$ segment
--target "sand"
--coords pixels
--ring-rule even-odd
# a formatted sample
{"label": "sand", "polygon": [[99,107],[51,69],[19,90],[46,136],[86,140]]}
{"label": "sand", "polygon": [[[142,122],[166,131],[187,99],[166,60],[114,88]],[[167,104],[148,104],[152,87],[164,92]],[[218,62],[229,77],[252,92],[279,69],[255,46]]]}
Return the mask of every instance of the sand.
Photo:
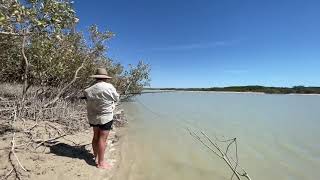
{"label": "sand", "polygon": [[[108,146],[106,151],[105,158],[113,167],[109,170],[105,170],[96,168],[93,158],[91,145],[92,129],[89,128],[81,132],[58,139],[53,145],[40,147],[36,150],[21,149],[17,149],[16,153],[22,164],[29,172],[25,172],[21,169],[18,170],[22,173],[22,179],[42,180],[47,179],[53,180],[92,179],[112,179],[119,168],[119,161],[121,153],[120,149],[121,140],[119,140],[125,128],[118,128],[111,131],[108,141]],[[8,154],[10,150],[10,143],[12,139],[12,134],[7,131],[0,131],[0,178],[2,179],[12,168],[8,160]],[[17,139],[24,133],[16,133]],[[14,179],[14,174],[11,174],[8,179]],[[17,146],[20,142],[16,142]],[[6,129],[2,127],[1,129]]]}

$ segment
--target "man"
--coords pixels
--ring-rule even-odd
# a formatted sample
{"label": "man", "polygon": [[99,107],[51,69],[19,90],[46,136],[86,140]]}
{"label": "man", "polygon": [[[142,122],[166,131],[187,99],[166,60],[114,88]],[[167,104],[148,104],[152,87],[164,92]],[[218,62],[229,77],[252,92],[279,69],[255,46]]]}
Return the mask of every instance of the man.
{"label": "man", "polygon": [[107,139],[112,126],[113,120],[113,112],[115,108],[115,102],[119,101],[119,95],[113,85],[107,82],[111,78],[107,73],[106,69],[102,68],[98,68],[95,75],[90,76],[96,79],[96,83],[92,86],[84,90],[85,97],[87,101],[87,111],[89,123],[92,128],[93,126],[93,133],[94,133],[92,141],[92,146],[97,165],[98,168],[107,169],[111,167],[104,159],[104,156],[107,143]]}

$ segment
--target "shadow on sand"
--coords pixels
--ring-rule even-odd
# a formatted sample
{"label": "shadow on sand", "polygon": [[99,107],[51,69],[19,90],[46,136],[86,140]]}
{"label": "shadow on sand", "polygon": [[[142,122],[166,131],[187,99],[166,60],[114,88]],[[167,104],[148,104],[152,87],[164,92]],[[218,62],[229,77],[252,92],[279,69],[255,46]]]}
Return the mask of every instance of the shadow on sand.
{"label": "shadow on sand", "polygon": [[72,158],[77,158],[83,160],[89,165],[96,166],[94,159],[94,155],[87,150],[85,149],[85,145],[77,146],[73,146],[63,143],[60,143],[56,144],[47,146],[50,148],[50,153],[52,153],[56,155],[61,156]]}

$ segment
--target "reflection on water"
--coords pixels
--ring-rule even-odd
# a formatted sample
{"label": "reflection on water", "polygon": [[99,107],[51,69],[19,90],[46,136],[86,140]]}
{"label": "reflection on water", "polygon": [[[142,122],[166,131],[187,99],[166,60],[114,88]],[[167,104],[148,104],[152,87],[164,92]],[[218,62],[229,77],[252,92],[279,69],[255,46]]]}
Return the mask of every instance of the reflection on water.
{"label": "reflection on water", "polygon": [[147,180],[154,179],[181,179],[185,180],[202,179],[230,179],[232,173],[223,161],[213,155],[192,138],[184,128],[190,126],[205,130],[210,136],[219,135],[238,138],[240,164],[246,169],[253,179],[267,180],[274,179],[307,179],[317,180],[317,172],[320,168],[320,147],[318,142],[320,122],[320,96],[284,95],[269,95],[201,92],[171,92],[158,94],[147,94],[137,97],[137,101],[123,104],[130,122],[127,135],[124,137],[123,154],[119,175],[115,179]]}

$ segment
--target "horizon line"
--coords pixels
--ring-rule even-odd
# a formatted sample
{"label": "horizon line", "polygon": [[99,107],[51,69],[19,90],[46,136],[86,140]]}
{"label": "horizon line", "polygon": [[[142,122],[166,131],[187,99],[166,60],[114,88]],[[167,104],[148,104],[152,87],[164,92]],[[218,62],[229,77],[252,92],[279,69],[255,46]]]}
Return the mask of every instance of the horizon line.
{"label": "horizon line", "polygon": [[142,87],[145,88],[162,89],[170,88],[175,89],[188,89],[193,88],[197,89],[204,88],[220,88],[237,87],[261,87],[278,88],[293,88],[297,87],[310,88],[320,88],[320,86],[308,86],[302,85],[286,86],[272,86],[256,85],[233,85],[229,86],[219,86],[203,87]]}

